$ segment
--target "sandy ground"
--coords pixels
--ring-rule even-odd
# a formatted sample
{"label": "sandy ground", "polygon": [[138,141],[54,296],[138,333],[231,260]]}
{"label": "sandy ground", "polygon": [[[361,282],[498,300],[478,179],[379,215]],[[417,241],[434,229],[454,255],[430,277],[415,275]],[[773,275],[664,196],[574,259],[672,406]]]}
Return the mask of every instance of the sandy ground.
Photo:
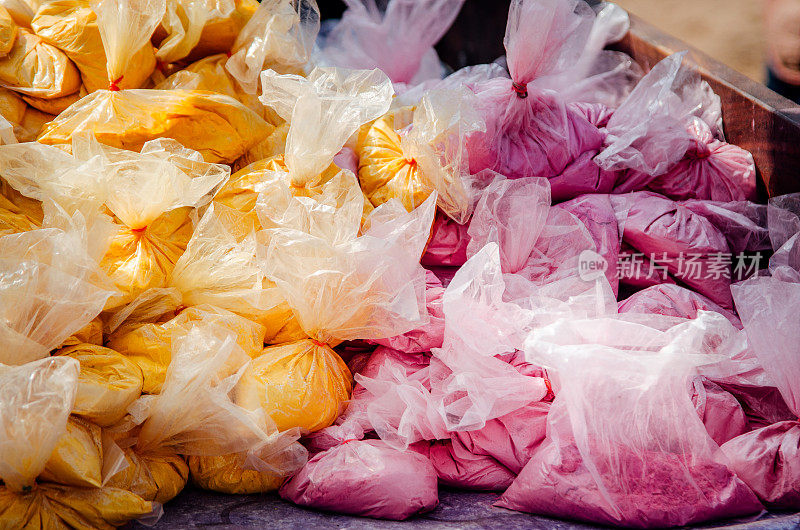
{"label": "sandy ground", "polygon": [[663,30],[687,42],[718,60],[760,82],[764,81],[764,33],[762,27],[762,0],[614,0],[621,6]]}

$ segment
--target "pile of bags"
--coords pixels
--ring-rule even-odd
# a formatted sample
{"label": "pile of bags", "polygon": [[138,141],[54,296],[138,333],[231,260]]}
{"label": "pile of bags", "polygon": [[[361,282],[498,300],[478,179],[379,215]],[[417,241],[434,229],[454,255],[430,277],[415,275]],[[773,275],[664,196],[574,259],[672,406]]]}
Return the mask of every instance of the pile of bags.
{"label": "pile of bags", "polygon": [[756,172],[751,154],[725,141],[720,100],[677,53],[645,73],[626,54],[605,49],[628,32],[627,13],[607,2],[591,7],[582,0],[511,0],[503,64],[476,65],[447,75],[432,47],[456,17],[464,0],[390,0],[384,10],[373,0],[349,0],[342,20],[324,25],[312,0],[0,0],[0,518],[7,527],[111,528],[135,519],[151,523],[186,485],[231,494],[273,492],[298,505],[348,514],[400,520],[435,508],[439,485],[503,493],[495,505],[547,516],[620,526],[677,526],[800,507],[800,330],[800,196],[784,196],[756,205]]}

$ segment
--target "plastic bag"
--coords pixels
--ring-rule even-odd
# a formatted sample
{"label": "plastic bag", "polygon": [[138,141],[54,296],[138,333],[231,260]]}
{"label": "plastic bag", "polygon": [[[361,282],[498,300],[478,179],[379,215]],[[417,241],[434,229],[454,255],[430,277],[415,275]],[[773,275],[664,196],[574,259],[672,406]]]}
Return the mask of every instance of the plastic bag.
{"label": "plastic bag", "polygon": [[227,70],[236,78],[247,93],[254,94],[258,91],[259,79],[263,79],[262,71],[270,69],[283,73],[301,73],[309,60],[316,36],[319,30],[320,19],[319,10],[314,0],[268,0],[261,3],[251,19],[238,35],[233,45],[233,52],[226,65]]}
{"label": "plastic bag", "polygon": [[250,362],[235,389],[235,403],[251,411],[262,407],[281,431],[299,427],[304,433],[317,431],[332,424],[343,410],[345,402],[349,399],[352,385],[350,372],[339,356],[325,344],[308,339],[265,348],[262,355]]}
{"label": "plastic bag", "polygon": [[115,147],[139,151],[147,141],[157,138],[171,138],[190,148],[200,151],[208,162],[232,162],[254,145],[265,138],[270,131],[269,126],[252,111],[228,96],[199,91],[181,90],[120,90],[120,83],[124,81],[126,71],[135,59],[135,53],[147,42],[164,12],[164,0],[104,0],[93,5],[107,60],[108,90],[98,90],[69,107],[45,127],[37,140],[46,144],[70,144],[73,136],[87,132],[93,134],[102,143]]}
{"label": "plastic bag", "polygon": [[84,344],[88,344],[102,346],[104,342],[103,331],[103,320],[99,317],[97,317],[88,324],[73,334],[60,345],[60,348],[64,348]]}
{"label": "plastic bag", "polygon": [[19,527],[47,525],[81,527],[106,527],[123,524],[128,521],[151,513],[153,506],[131,492],[113,488],[78,488],[47,482],[37,483],[36,478],[44,469],[65,431],[70,410],[77,386],[79,368],[77,360],[55,357],[32,362],[20,367],[0,367],[0,419],[0,476],[5,484],[0,487],[0,516],[8,527]]}
{"label": "plastic bag", "polygon": [[[473,173],[488,168],[510,178],[541,177],[552,179],[552,197],[557,201],[572,198],[583,193],[601,193],[611,191],[616,177],[612,172],[601,170],[591,160],[602,147],[605,134],[592,124],[580,113],[570,108],[560,92],[588,77],[590,68],[600,56],[610,27],[593,29],[597,18],[594,11],[583,0],[515,0],[511,5],[504,42],[511,79],[496,78],[476,84],[473,88],[479,100],[479,111],[486,121],[486,132],[473,135],[468,144],[470,168]],[[584,100],[596,92],[588,88],[573,97]],[[614,20],[610,25],[618,32]]]}
{"label": "plastic bag", "polygon": [[[764,370],[774,382],[790,411],[796,418],[800,410],[800,395],[797,386],[800,365],[797,361],[797,301],[800,291],[797,272],[800,266],[794,257],[798,255],[798,235],[797,195],[775,198],[770,206],[769,226],[773,244],[777,249],[770,262],[770,275],[755,277],[732,286],[733,295],[750,343]],[[772,424],[735,438],[724,445],[723,450],[732,462],[732,468],[756,493],[766,505],[781,508],[794,508],[800,505],[800,469],[797,456],[800,449],[800,424],[796,419]]]}
{"label": "plastic bag", "polygon": [[425,253],[421,260],[422,265],[429,267],[457,267],[463,265],[467,260],[467,248],[469,243],[468,226],[457,223],[438,211],[433,225],[431,237],[426,247]]}
{"label": "plastic bag", "polygon": [[497,505],[544,515],[608,524],[639,527],[684,525],[722,517],[731,517],[759,512],[762,506],[748,488],[728,467],[717,446],[708,435],[689,398],[687,387],[692,370],[710,359],[696,351],[686,351],[682,338],[703,336],[703,324],[694,320],[671,328],[656,320],[641,324],[610,319],[590,321],[562,321],[533,333],[526,342],[526,356],[554,368],[556,398],[548,415],[547,438]]}
{"label": "plastic bag", "polygon": [[483,491],[503,491],[513,482],[515,475],[491,457],[483,455],[477,455],[467,450],[458,439],[453,438],[449,440],[439,440],[431,442],[422,442],[412,445],[410,449],[420,453],[428,458],[436,471],[440,484],[447,486],[461,489]]}
{"label": "plastic bag", "polygon": [[634,272],[643,257],[649,259],[656,283],[663,283],[669,277],[679,281],[726,309],[733,308],[730,292],[732,256],[726,237],[705,217],[696,214],[680,204],[651,192],[637,192],[611,198],[616,210],[627,210],[622,241],[632,247],[636,255],[629,263],[619,265]]}
{"label": "plastic bag", "polygon": [[374,340],[374,343],[388,347],[409,354],[429,352],[433,348],[441,348],[443,343],[445,322],[442,306],[442,298],[444,291],[441,281],[430,271],[426,271],[426,305],[428,316],[428,323],[420,328],[392,337]]}
{"label": "plastic bag", "polygon": [[255,322],[222,309],[202,305],[184,309],[175,316],[163,322],[140,322],[136,317],[121,326],[108,337],[108,346],[114,349],[139,366],[143,375],[143,392],[153,394],[160,392],[172,358],[173,342],[176,338],[186,335],[192,328],[198,325],[210,326],[228,331],[234,335],[238,346],[250,357],[256,358],[262,353],[265,328]]}
{"label": "plastic bag", "polygon": [[721,445],[733,438],[742,434],[748,430],[748,422],[742,407],[733,395],[723,389],[718,385],[702,377],[697,377],[693,382],[692,401],[708,433],[717,444]]}
{"label": "plastic bag", "polygon": [[0,57],[0,81],[5,87],[26,95],[50,99],[69,95],[78,91],[81,84],[79,71],[63,52],[47,43],[40,37],[26,29],[20,28],[13,46],[5,56]]}
{"label": "plastic bag", "polygon": [[[45,356],[74,333],[80,330],[98,315],[112,294],[101,281],[102,276],[92,249],[86,220],[78,214],[72,220],[76,225],[65,229],[47,228],[0,237],[0,264],[3,280],[0,284],[0,323],[0,336],[5,347],[0,359],[4,364],[21,364]],[[102,226],[93,236],[98,244],[104,239]]]}
{"label": "plastic bag", "polygon": [[350,68],[378,68],[387,73],[393,83],[404,83],[417,84],[423,81],[442,77],[442,68],[433,46],[442,38],[454,21],[465,0],[426,0],[422,2],[410,2],[402,0],[390,0],[382,10],[376,0],[348,0],[347,9],[340,20],[326,37],[320,51],[319,61],[335,66]]}
{"label": "plastic bag", "polygon": [[281,497],[302,506],[354,515],[396,520],[403,520],[416,514],[432,510],[438,503],[437,478],[435,470],[428,459],[413,451],[401,452],[377,440],[349,442],[320,453],[310,460],[303,469],[280,489]]}
{"label": "plastic bag", "polygon": [[103,427],[111,426],[120,421],[126,415],[128,406],[141,396],[142,384],[142,373],[138,366],[124,356],[108,348],[92,344],[82,344],[57,350],[56,354],[78,360],[81,368],[75,402],[72,413]]}
{"label": "plastic bag", "polygon": [[409,109],[398,111],[375,121],[369,128],[360,133],[356,151],[359,158],[359,181],[373,205],[377,206],[391,198],[398,198],[409,211],[418,206],[436,189],[441,210],[460,224],[465,223],[469,217],[474,201],[465,148],[465,139],[471,134],[484,128],[482,121],[475,112],[472,93],[467,88],[431,90],[424,95],[412,115]]}
{"label": "plastic bag", "polygon": [[0,57],[7,55],[12,49],[17,37],[18,31],[17,23],[13,19],[5,7],[0,6]]}
{"label": "plastic bag", "polygon": [[618,295],[619,283],[619,278],[617,269],[625,217],[627,216],[627,212],[616,212],[608,195],[595,194],[578,197],[572,200],[556,205],[576,216],[584,225],[591,235],[595,245],[597,254],[601,256],[605,262],[604,273],[610,284],[614,295]]}
{"label": "plastic bag", "polygon": [[608,136],[605,149],[594,159],[604,170],[624,170],[613,190],[618,193],[648,189],[677,200],[696,198],[726,202],[753,199],[756,193],[755,165],[749,152],[722,141],[720,101],[695,70],[681,66],[686,52],[674,54],[655,65],[614,113],[606,125]]}
{"label": "plastic bag", "polygon": [[724,316],[735,326],[741,330],[741,322],[734,312],[721,307],[706,297],[683,287],[673,284],[664,283],[646,288],[619,302],[619,313],[636,313],[657,314],[685,318],[696,318],[699,311],[714,311]]}
{"label": "plastic bag", "polygon": [[755,252],[770,249],[769,231],[767,227],[767,206],[747,201],[727,202],[728,203],[695,199],[683,201],[682,205],[693,212],[704,217],[722,232],[728,241],[732,253],[737,256],[744,251]]}
{"label": "plastic bag", "polygon": [[[36,13],[31,23],[34,32],[46,42],[64,52],[80,71],[82,83],[89,93],[108,88],[109,80],[106,70],[106,56],[96,15],[89,0],[58,0],[43,4]],[[140,88],[147,82],[156,65],[155,55],[151,44],[147,41],[135,53],[127,68],[122,73],[122,77],[117,86],[121,89]]]}
{"label": "plastic bag", "polygon": [[199,153],[182,147],[174,141],[166,139],[155,140],[144,145],[140,153],[115,149],[89,139],[74,142],[73,149],[76,159],[87,161],[100,180],[100,196],[94,200],[103,203],[114,215],[118,230],[101,264],[121,293],[111,299],[105,309],[110,310],[126,304],[148,289],[165,286],[175,264],[184,251],[193,231],[190,208],[207,203],[222,183],[228,178],[229,170],[226,166],[204,162]]}

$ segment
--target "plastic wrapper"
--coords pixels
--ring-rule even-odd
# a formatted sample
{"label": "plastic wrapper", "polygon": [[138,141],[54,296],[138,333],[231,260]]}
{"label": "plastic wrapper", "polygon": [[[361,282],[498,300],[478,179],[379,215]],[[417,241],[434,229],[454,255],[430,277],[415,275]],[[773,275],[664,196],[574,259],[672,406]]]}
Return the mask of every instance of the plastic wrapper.
{"label": "plastic wrapper", "polygon": [[[742,319],[750,343],[765,372],[771,377],[792,414],[797,417],[800,410],[800,393],[797,388],[800,366],[797,361],[796,348],[798,337],[796,302],[800,289],[797,272],[800,268],[800,264],[796,259],[800,245],[798,241],[798,221],[797,196],[791,195],[776,199],[770,206],[769,226],[772,242],[777,249],[770,261],[770,275],[755,277],[732,287],[737,310]],[[766,505],[779,508],[795,508],[800,505],[800,469],[797,456],[800,449],[800,424],[796,419],[776,423],[742,435],[726,443],[722,449],[732,461],[732,468],[756,493]]]}
{"label": "plastic wrapper", "polygon": [[741,330],[741,322],[734,312],[723,308],[704,296],[683,287],[673,284],[664,283],[649,287],[637,292],[619,303],[619,313],[634,313],[657,314],[685,318],[696,318],[699,311],[714,311],[724,316],[735,326]]}
{"label": "plastic wrapper", "polygon": [[280,493],[283,498],[302,506],[348,514],[386,519],[403,520],[416,514],[430,511],[438,504],[437,475],[430,461],[424,456],[412,451],[401,452],[377,440],[349,442],[318,454],[308,462],[304,468],[280,489]]}
{"label": "plastic wrapper", "polygon": [[41,205],[37,201],[33,201],[21,195],[8,185],[6,182],[0,181],[0,225],[0,235],[6,235],[33,230],[41,228],[43,220],[43,213]]}
{"label": "plastic wrapper", "polygon": [[111,426],[123,419],[129,405],[141,396],[142,384],[142,371],[137,365],[122,355],[108,348],[92,344],[80,344],[58,350],[56,354],[78,360],[81,368],[76,399],[71,413],[103,427]]}
{"label": "plastic wrapper", "polygon": [[[89,0],[58,0],[44,3],[36,13],[31,23],[34,32],[46,42],[62,51],[74,64],[80,72],[81,81],[89,93],[108,88],[109,80],[106,70],[106,56],[96,15]],[[117,85],[120,89],[140,88],[146,83],[156,66],[154,50],[149,42],[144,42],[134,54],[127,68],[120,73],[122,78]]]}
{"label": "plastic wrapper", "polygon": [[618,193],[648,189],[677,200],[696,198],[726,202],[753,199],[756,193],[755,165],[749,152],[722,141],[720,101],[695,70],[681,67],[685,52],[672,55],[653,67],[615,112],[606,125],[607,134],[606,147],[594,160],[605,170],[623,170],[614,189]]}
{"label": "plastic wrapper", "polygon": [[102,482],[103,460],[102,431],[98,426],[81,419],[71,416],[67,422],[66,431],[58,440],[38,480],[45,482],[49,482],[78,487],[100,488]]}
{"label": "plastic wrapper", "polygon": [[[0,487],[0,516],[8,527],[47,526],[110,528],[149,514],[154,507],[133,493],[113,488],[85,488],[46,482],[37,483],[36,479],[48,465],[62,472],[76,471],[68,463],[86,466],[80,450],[83,446],[67,426],[68,416],[77,390],[79,367],[77,361],[62,357],[55,357],[33,362],[17,367],[0,366],[0,411],[0,455],[0,476],[5,484]],[[78,443],[78,447],[69,447],[70,442]]]}
{"label": "plastic wrapper", "polygon": [[548,414],[547,438],[497,505],[544,515],[615,525],[638,527],[685,525],[711,519],[758,513],[762,507],[753,493],[727,466],[717,444],[709,437],[689,398],[688,383],[693,371],[711,359],[696,350],[685,351],[686,339],[702,340],[707,334],[703,323],[696,320],[670,327],[668,321],[651,320],[640,323],[611,319],[582,321],[565,320],[534,332],[526,342],[526,356],[553,369],[556,397]]}
{"label": "plastic wrapper", "polygon": [[691,199],[680,203],[685,207],[695,213],[704,217],[720,230],[727,239],[732,253],[738,255],[743,252],[756,252],[770,249],[769,231],[767,227],[767,209],[766,205],[746,201],[726,202],[728,203],[696,199]]}
{"label": "plastic wrapper", "polygon": [[423,442],[412,445],[411,449],[427,457],[431,462],[437,474],[440,484],[447,486],[461,489],[483,491],[503,491],[513,482],[515,475],[491,457],[483,455],[477,455],[467,450],[458,439]]}
{"label": "plastic wrapper", "polygon": [[[584,116],[567,105],[570,101],[591,101],[604,92],[587,84],[590,77],[602,79],[600,75],[592,75],[594,66],[607,57],[601,50],[612,35],[618,33],[619,21],[614,17],[597,17],[594,11],[582,0],[559,1],[553,0],[515,0],[511,5],[504,42],[511,79],[495,78],[473,86],[479,102],[478,110],[486,121],[486,133],[471,136],[468,146],[470,166],[472,173],[488,168],[510,178],[532,177],[536,176],[551,179],[553,200],[565,200],[584,193],[603,193],[612,190],[616,178],[613,172],[600,169],[592,160],[602,147],[605,135]],[[566,95],[568,88],[579,86],[579,91]]]}
{"label": "plastic wrapper", "polygon": [[81,84],[80,72],[64,53],[35,34],[25,29],[20,28],[13,46],[6,55],[0,58],[0,82],[6,87],[26,95],[50,99],[69,95],[78,91]]}
{"label": "plastic wrapper", "polygon": [[465,0],[428,0],[412,3],[396,0],[390,0],[382,10],[376,0],[348,0],[347,9],[340,20],[326,37],[321,48],[319,60],[334,66],[350,68],[379,68],[387,74],[393,83],[416,84],[429,79],[436,79],[442,77],[442,67],[433,47],[450,28]]}
{"label": "plastic wrapper", "polygon": [[[4,364],[21,364],[45,356],[74,333],[80,330],[99,314],[112,292],[106,289],[96,259],[91,253],[91,243],[86,221],[78,214],[73,220],[76,224],[65,229],[48,228],[0,237],[0,265],[4,281],[0,282],[1,317],[0,335],[5,347],[0,359]],[[99,231],[92,234],[98,244],[103,240],[104,227],[99,227]]]}
{"label": "plastic wrapper", "polygon": [[726,309],[732,309],[730,290],[732,272],[731,251],[725,236],[708,220],[675,202],[651,192],[637,192],[613,198],[614,208],[627,210],[623,234],[623,242],[631,246],[636,256],[625,267],[636,273],[636,263],[646,258],[650,262],[655,283],[663,283],[669,277],[679,281]]}
{"label": "plastic wrapper", "polygon": [[102,346],[104,342],[103,331],[103,323],[101,317],[96,317],[95,319],[72,335],[59,346],[62,348],[86,344]]}
{"label": "plastic wrapper", "polygon": [[435,189],[438,194],[439,207],[450,217],[462,224],[469,218],[474,200],[464,143],[468,135],[484,128],[482,121],[474,110],[474,96],[467,88],[431,90],[424,95],[412,115],[410,109],[402,109],[377,120],[366,130],[360,133],[356,151],[359,158],[358,176],[363,189],[373,205],[377,206],[391,198],[397,198],[410,210],[420,205]]}
{"label": "plastic wrapper", "polygon": [[257,323],[235,314],[212,306],[200,306],[183,309],[175,316],[165,321],[143,322],[134,317],[108,336],[108,346],[114,349],[136,364],[141,369],[143,376],[143,392],[152,394],[160,392],[172,358],[173,339],[186,335],[196,325],[209,326],[227,331],[234,335],[238,346],[250,357],[256,358],[262,353],[264,338],[264,328]]}
{"label": "plastic wrapper", "polygon": [[40,0],[3,0],[3,6],[16,24],[23,27],[29,27],[32,18],[36,10],[40,5]]}

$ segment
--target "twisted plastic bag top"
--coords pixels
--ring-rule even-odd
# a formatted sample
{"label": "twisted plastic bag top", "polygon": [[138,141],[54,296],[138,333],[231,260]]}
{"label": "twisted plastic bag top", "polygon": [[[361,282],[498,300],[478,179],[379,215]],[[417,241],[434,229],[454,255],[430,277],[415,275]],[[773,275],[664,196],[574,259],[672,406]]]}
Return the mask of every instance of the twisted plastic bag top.
{"label": "twisted plastic bag top", "polygon": [[264,0],[260,4],[253,16],[241,31],[233,45],[232,54],[226,63],[226,68],[249,94],[257,94],[259,77],[266,68],[273,67],[281,70],[303,70],[309,61],[320,24],[319,9],[315,0]]}
{"label": "twisted plastic bag top", "polygon": [[244,409],[234,404],[229,394],[242,374],[240,370],[250,359],[237,345],[235,337],[230,331],[211,324],[197,324],[184,335],[173,337],[172,357],[160,395],[145,396],[131,407],[136,417],[143,418],[137,444],[143,450],[156,451],[160,448],[169,448],[180,454],[213,456],[246,451],[259,446],[266,437],[264,416]]}
{"label": "twisted plastic bag top", "polygon": [[65,432],[68,418],[76,396],[80,366],[77,360],[65,357],[52,357],[14,367],[0,365],[0,456],[0,478],[11,491],[21,493],[28,491],[34,484],[36,477],[42,472],[58,441]]}
{"label": "twisted plastic bag top", "polygon": [[444,35],[452,24],[465,0],[390,0],[383,11],[375,0],[345,0],[348,8],[325,40],[321,54],[322,61],[339,67],[352,68],[378,68],[385,72],[394,83],[410,83],[441,77],[441,67],[433,47]]}
{"label": "twisted plastic bag top", "polygon": [[285,160],[294,186],[301,187],[312,182],[329,165],[348,139],[361,125],[377,118],[388,111],[393,93],[391,83],[384,73],[377,70],[348,70],[332,68],[315,68],[306,78],[292,74],[280,75],[270,69],[261,74],[263,94],[258,98],[291,124],[286,142]]}
{"label": "twisted plastic bag top", "polygon": [[428,187],[437,191],[439,207],[456,222],[463,224],[469,219],[475,199],[475,193],[470,178],[468,156],[465,145],[466,137],[473,132],[485,130],[485,125],[475,107],[475,98],[472,92],[464,86],[453,90],[444,89],[428,91],[422,98],[414,112],[413,124],[408,132],[401,137],[401,145],[407,158],[416,161],[421,170],[421,175]]}
{"label": "twisted plastic bag top", "polygon": [[57,220],[46,219],[45,224],[51,227],[0,237],[0,341],[4,346],[0,358],[0,364],[21,364],[45,356],[70,336],[84,327],[100,313],[113,291],[104,289],[104,276],[97,262],[104,253],[114,228],[108,221],[85,219],[79,212],[67,219]]}
{"label": "twisted plastic bag top", "polygon": [[104,200],[106,206],[130,229],[144,228],[165,212],[185,206],[196,207],[207,203],[230,176],[230,168],[223,164],[206,163],[200,153],[183,147],[180,143],[170,139],[152,140],[144,144],[140,153],[119,149],[102,144],[90,137],[76,137],[73,143],[73,153],[77,159],[89,161],[102,177],[105,189]]}
{"label": "twisted plastic bag top", "polygon": [[[266,256],[265,267],[268,277],[274,281],[293,310],[304,331],[311,337],[323,342],[359,339],[376,339],[398,335],[415,328],[427,318],[425,303],[425,273],[419,264],[419,259],[434,216],[436,199],[434,194],[413,212],[406,212],[402,205],[383,205],[375,210],[368,221],[369,227],[362,236],[347,240],[333,241],[293,228],[269,228],[270,240]],[[393,215],[385,215],[386,208],[392,208]]]}
{"label": "twisted plastic bag top", "polygon": [[681,66],[687,52],[680,52],[663,59],[641,80],[610,118],[606,127],[608,134],[605,149],[595,157],[596,164],[607,170],[633,169],[654,176],[664,173],[682,158],[694,139],[688,131],[693,119],[700,119],[710,126],[717,136],[721,136],[721,128],[715,128],[718,121],[721,125],[721,110],[719,98],[692,68]]}
{"label": "twisted plastic bag top", "polygon": [[165,14],[166,6],[165,0],[97,0],[92,2],[92,8],[97,16],[97,22],[106,54],[109,86],[113,87],[128,68],[132,58],[149,40]]}

